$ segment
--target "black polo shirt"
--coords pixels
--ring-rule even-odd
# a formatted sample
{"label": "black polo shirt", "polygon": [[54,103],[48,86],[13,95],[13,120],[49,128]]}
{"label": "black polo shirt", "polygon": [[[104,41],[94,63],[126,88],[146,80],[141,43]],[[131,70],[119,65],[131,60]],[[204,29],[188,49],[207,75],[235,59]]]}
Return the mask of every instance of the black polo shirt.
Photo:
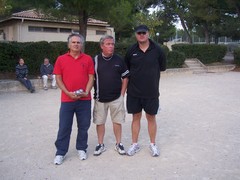
{"label": "black polo shirt", "polygon": [[102,57],[102,55],[101,54],[94,58],[95,70],[94,92],[94,99],[95,99],[101,102],[110,102],[120,97],[121,93],[122,85],[122,79],[123,79],[129,76],[129,71],[123,59],[119,56],[115,54],[111,57],[107,59]]}
{"label": "black polo shirt", "polygon": [[151,40],[149,39],[150,43],[149,48],[144,52],[140,49],[138,43],[134,44],[133,46],[128,49],[125,58],[125,62],[130,72],[130,75],[128,85],[127,93],[132,96],[134,97],[149,98],[157,98],[159,95],[159,87],[160,75],[160,71],[165,71],[166,69],[166,58],[164,53],[158,45]]}

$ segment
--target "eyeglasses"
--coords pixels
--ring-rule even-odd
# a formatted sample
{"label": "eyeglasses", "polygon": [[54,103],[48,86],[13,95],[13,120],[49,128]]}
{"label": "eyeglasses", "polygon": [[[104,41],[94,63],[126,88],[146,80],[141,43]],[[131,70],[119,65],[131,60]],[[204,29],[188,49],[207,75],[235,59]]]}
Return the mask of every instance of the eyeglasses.
{"label": "eyeglasses", "polygon": [[142,35],[140,34],[144,35],[147,33],[145,32],[137,32],[138,35]]}

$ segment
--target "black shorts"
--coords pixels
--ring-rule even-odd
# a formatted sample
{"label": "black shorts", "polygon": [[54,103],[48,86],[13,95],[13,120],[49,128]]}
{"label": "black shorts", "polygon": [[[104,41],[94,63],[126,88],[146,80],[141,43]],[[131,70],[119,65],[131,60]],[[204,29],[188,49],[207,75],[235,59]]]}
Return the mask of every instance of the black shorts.
{"label": "black shorts", "polygon": [[127,109],[128,113],[133,114],[134,114],[138,113],[142,111],[142,108],[148,114],[152,115],[156,115],[158,111],[159,107],[159,99],[157,98],[153,98],[149,99],[143,98],[134,97],[129,95],[127,95]]}

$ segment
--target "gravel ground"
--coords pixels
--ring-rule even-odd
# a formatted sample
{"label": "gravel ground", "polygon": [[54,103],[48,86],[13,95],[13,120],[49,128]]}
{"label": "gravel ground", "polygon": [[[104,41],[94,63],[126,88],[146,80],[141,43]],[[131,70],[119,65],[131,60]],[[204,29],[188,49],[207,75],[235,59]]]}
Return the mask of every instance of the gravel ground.
{"label": "gravel ground", "polygon": [[[69,151],[63,164],[59,166],[53,164],[55,149],[54,142],[56,138],[58,126],[58,114],[60,102],[60,89],[54,90],[50,89],[46,91],[40,90],[33,94],[27,92],[5,93],[0,94],[0,118],[1,122],[0,131],[0,179],[7,180],[29,179],[40,180],[79,180],[84,179],[112,180],[119,179],[123,180],[134,179],[144,180],[149,179],[176,180],[235,180],[240,179],[240,95],[240,72],[229,72],[225,73],[218,73],[165,75],[161,77],[161,83],[160,87],[161,95],[160,99],[161,109],[157,116],[158,128],[157,143],[161,150],[161,156],[156,158],[151,157],[148,149],[149,141],[145,116],[142,119],[142,125],[139,140],[141,151],[132,157],[118,155],[114,150],[114,138],[110,118],[106,125],[105,144],[108,150],[98,157],[92,155],[97,142],[95,124],[90,125],[89,138],[88,159],[84,161],[79,160],[75,149],[76,133],[76,124],[74,122]],[[123,126],[123,143],[127,149],[131,142],[131,116],[127,115],[126,121]]]}

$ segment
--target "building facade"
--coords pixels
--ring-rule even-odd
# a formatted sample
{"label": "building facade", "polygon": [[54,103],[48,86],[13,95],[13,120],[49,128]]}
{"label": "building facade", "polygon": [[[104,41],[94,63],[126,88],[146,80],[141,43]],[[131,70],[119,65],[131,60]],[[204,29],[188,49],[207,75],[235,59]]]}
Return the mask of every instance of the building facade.
{"label": "building facade", "polygon": [[[79,27],[78,22],[74,21],[71,22],[66,20],[55,20],[52,18],[48,18],[43,14],[33,9],[34,10],[23,11],[18,13],[14,13],[11,17],[1,20],[0,21],[0,41],[8,41],[27,42],[46,41],[50,42],[55,41],[66,41],[69,34],[73,33],[78,32]],[[107,22],[89,18],[87,25],[87,34],[86,41],[98,42],[101,37],[106,34],[110,35],[115,37],[114,27],[113,29]]]}

